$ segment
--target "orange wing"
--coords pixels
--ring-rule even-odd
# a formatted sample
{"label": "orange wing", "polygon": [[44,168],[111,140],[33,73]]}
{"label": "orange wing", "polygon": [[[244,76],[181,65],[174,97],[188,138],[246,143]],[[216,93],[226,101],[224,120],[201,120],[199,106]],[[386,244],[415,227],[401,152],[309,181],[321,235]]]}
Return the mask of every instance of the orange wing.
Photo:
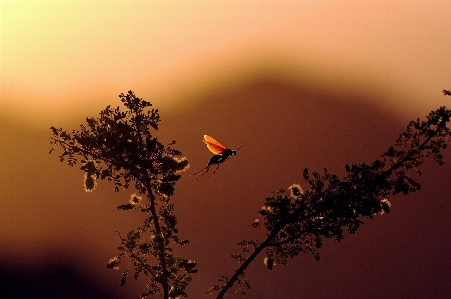
{"label": "orange wing", "polygon": [[222,154],[225,149],[227,149],[227,147],[226,147],[210,136],[206,135],[204,135],[204,140],[202,140],[206,143],[209,150],[216,155],[221,154]]}

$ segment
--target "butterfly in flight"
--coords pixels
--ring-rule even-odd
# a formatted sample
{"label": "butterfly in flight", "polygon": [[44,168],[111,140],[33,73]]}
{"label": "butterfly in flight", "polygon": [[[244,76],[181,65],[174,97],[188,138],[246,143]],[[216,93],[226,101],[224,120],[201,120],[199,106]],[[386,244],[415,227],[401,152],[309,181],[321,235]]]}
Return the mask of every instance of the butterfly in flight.
{"label": "butterfly in flight", "polygon": [[245,143],[239,146],[236,150],[232,150],[223,145],[212,137],[204,134],[204,142],[206,143],[207,147],[214,155],[209,161],[206,167],[198,172],[190,175],[193,176],[197,175],[201,173],[203,174],[194,180],[194,181],[198,180],[204,176],[209,170],[213,165],[218,165],[214,171],[210,176],[210,177],[214,175],[218,169],[221,164],[226,161],[232,156],[236,156],[236,152],[243,146],[245,145]]}

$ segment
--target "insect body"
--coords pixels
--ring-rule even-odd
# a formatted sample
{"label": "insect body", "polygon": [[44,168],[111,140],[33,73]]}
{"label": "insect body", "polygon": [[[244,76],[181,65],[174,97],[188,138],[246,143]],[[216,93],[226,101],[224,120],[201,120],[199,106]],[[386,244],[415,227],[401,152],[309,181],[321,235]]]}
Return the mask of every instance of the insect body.
{"label": "insect body", "polygon": [[245,143],[239,146],[236,150],[232,150],[226,147],[210,136],[204,134],[204,142],[206,143],[207,147],[211,152],[215,154],[209,161],[206,167],[198,172],[191,175],[197,175],[201,173],[203,174],[195,180],[202,178],[209,170],[213,165],[218,165],[214,171],[210,176],[214,175],[217,170],[222,163],[228,160],[231,156],[235,156],[238,149],[245,145]]}

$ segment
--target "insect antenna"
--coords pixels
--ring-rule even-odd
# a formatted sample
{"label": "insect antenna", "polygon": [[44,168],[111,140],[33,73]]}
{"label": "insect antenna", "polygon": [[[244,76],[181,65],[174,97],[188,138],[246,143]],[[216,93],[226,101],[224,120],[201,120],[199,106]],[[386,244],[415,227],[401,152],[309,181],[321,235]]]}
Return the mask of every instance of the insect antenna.
{"label": "insect antenna", "polygon": [[243,143],[243,144],[239,146],[236,150],[237,151],[238,150],[246,144],[247,143]]}

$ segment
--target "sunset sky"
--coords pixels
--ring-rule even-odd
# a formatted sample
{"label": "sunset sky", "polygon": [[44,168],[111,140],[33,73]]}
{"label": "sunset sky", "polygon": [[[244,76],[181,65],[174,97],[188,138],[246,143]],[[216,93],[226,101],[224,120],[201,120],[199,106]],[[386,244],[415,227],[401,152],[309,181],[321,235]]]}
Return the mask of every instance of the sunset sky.
{"label": "sunset sky", "polygon": [[[228,256],[241,250],[236,244],[243,239],[261,236],[250,227],[267,196],[296,182],[302,185],[301,173],[304,167],[319,170],[326,167],[342,176],[345,163],[372,162],[396,139],[409,120],[426,116],[431,110],[451,103],[442,95],[442,89],[451,89],[451,1],[15,1],[1,0],[0,195],[0,286],[24,287],[38,285],[39,277],[53,277],[60,271],[83,279],[81,284],[86,292],[99,298],[137,298],[146,281],[131,282],[124,288],[118,288],[120,273],[105,269],[106,261],[114,255],[119,244],[115,229],[125,232],[140,225],[141,215],[117,211],[116,206],[125,202],[132,190],[116,193],[108,182],[100,182],[97,192],[88,194],[83,191],[81,171],[58,162],[58,153],[49,155],[50,125],[70,131],[109,105],[119,106],[118,94],[131,90],[161,110],[162,122],[158,137],[169,142],[174,139],[191,164],[190,173],[200,170],[211,156],[201,140],[206,133],[232,148],[246,142],[246,146],[212,178],[193,182],[187,175],[179,182],[174,199],[179,216],[180,233],[192,242],[181,254],[198,262],[200,273],[194,276],[190,298],[197,298],[223,274],[231,275],[236,265]],[[252,288],[246,298],[442,298],[451,293],[451,233],[450,175],[451,154],[447,152],[443,168],[428,162],[421,180],[423,187],[419,194],[393,197],[393,212],[368,223],[354,236],[349,236],[341,243],[326,242],[320,262],[307,255],[297,257],[285,267],[265,272],[261,263],[249,270]],[[75,283],[67,288],[81,289]],[[47,291],[57,287],[49,284]]]}

